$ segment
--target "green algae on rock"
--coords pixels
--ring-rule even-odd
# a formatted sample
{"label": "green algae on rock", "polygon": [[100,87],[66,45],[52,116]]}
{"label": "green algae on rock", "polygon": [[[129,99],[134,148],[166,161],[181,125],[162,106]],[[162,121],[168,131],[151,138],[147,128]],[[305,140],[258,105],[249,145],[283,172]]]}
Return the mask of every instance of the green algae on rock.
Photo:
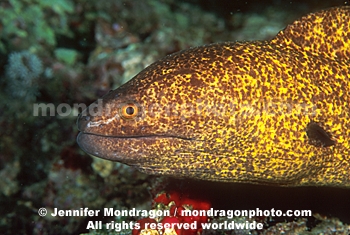
{"label": "green algae on rock", "polygon": [[320,185],[350,187],[349,158],[350,154],[349,91],[350,84],[348,67],[350,55],[350,7],[338,7],[307,15],[296,21],[270,41],[262,41],[238,43],[218,43],[190,49],[173,54],[149,66],[127,83],[103,97],[102,106],[98,107],[96,101],[93,105],[101,112],[94,116],[89,108],[81,114],[78,120],[78,127],[81,132],[78,137],[79,146],[89,154],[134,166],[144,173],[218,181],[241,182],[287,186]]}

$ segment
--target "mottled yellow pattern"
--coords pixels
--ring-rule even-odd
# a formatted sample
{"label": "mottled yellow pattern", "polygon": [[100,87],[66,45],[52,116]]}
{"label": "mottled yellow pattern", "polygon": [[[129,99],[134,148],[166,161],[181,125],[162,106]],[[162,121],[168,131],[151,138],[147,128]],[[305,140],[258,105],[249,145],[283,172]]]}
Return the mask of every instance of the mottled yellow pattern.
{"label": "mottled yellow pattern", "polygon": [[270,41],[237,43],[220,43],[190,49],[170,55],[143,70],[129,82],[103,97],[103,114],[98,116],[82,115],[77,122],[82,133],[78,136],[78,143],[86,152],[99,157],[129,164],[146,173],[220,181],[270,184],[286,186],[319,185],[350,187],[350,38],[350,7],[339,7],[308,15],[296,21]]}

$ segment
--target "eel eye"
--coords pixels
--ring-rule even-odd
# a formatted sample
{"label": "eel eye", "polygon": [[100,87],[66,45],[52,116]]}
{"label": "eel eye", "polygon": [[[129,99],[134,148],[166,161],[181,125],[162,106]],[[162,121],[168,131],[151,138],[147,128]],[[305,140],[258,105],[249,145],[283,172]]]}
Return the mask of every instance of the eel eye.
{"label": "eel eye", "polygon": [[120,109],[120,113],[121,117],[127,119],[131,119],[135,118],[138,114],[139,113],[139,109],[138,106],[133,103],[126,103],[122,105]]}

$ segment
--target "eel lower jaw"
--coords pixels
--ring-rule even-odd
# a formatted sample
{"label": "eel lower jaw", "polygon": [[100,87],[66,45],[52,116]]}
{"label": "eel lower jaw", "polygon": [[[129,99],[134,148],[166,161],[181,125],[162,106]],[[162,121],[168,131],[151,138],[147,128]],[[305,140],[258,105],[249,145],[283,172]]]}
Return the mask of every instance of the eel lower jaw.
{"label": "eel lower jaw", "polygon": [[124,139],[119,137],[112,137],[80,132],[77,137],[77,142],[81,149],[88,154],[101,158],[109,160],[121,162],[127,164],[132,164],[136,159],[131,158],[125,153],[126,145],[123,145]]}
{"label": "eel lower jaw", "polygon": [[153,135],[143,136],[106,136],[94,134],[92,133],[80,132],[77,137],[77,142],[81,149],[88,154],[105,159],[109,160],[116,161],[130,165],[138,165],[148,154],[146,151],[145,146],[150,146],[158,141],[166,139],[171,140],[175,142],[185,142],[194,140],[195,139],[172,136]]}

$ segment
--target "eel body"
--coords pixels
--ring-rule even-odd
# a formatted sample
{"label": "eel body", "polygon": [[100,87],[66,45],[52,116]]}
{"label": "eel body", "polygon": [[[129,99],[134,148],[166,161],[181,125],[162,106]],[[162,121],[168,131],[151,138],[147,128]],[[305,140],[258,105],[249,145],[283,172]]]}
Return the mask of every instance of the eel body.
{"label": "eel body", "polygon": [[81,132],[77,139],[79,145],[85,152],[98,157],[131,165],[148,174],[166,175],[174,177],[187,177],[205,180],[292,186],[313,185],[350,187],[350,7],[343,6],[309,14],[292,23],[270,40],[266,41],[218,43],[189,49],[170,55],[152,64],[118,89],[111,91],[101,99],[92,104],[78,117],[78,127]]}

